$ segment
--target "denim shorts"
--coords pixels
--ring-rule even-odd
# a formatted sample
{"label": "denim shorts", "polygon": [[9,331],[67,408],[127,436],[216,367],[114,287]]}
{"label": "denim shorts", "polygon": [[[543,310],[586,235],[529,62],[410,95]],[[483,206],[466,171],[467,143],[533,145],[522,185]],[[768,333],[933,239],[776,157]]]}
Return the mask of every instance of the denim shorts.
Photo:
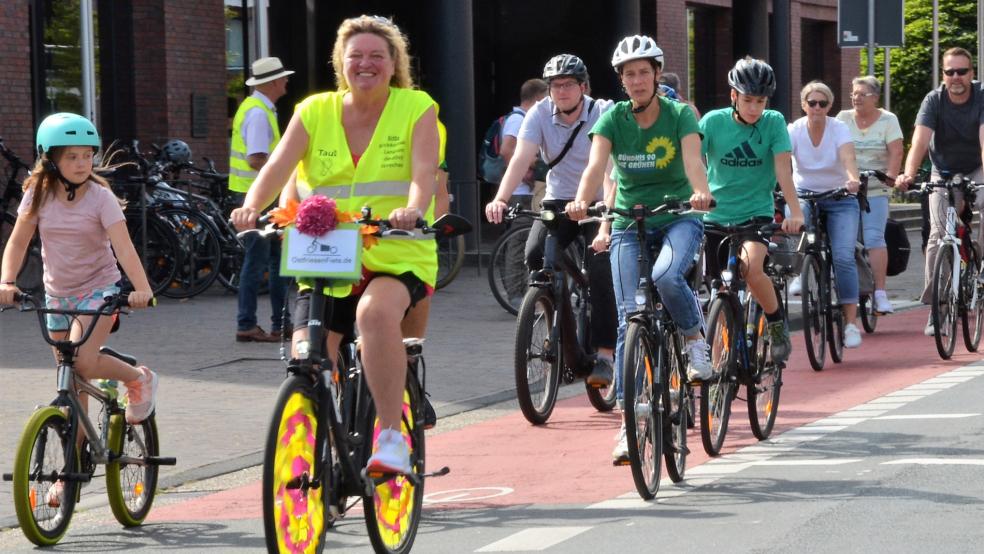
{"label": "denim shorts", "polygon": [[[46,294],[45,304],[47,309],[64,310],[96,310],[102,305],[106,297],[118,295],[121,289],[115,285],[100,287],[86,294],[67,297],[59,297]],[[45,315],[48,329],[53,332],[68,331],[70,327],[70,316],[49,313]]]}
{"label": "denim shorts", "polygon": [[884,236],[889,212],[889,196],[868,197],[868,201],[870,212],[861,211],[863,227],[863,235],[864,243],[867,248],[886,248],[887,246]]}

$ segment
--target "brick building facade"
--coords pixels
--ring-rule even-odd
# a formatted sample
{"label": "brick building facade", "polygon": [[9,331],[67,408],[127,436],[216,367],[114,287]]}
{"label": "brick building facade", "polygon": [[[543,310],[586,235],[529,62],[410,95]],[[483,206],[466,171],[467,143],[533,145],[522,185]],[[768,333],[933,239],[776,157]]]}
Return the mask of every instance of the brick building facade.
{"label": "brick building facade", "polygon": [[31,57],[28,0],[7,0],[0,3],[0,74],[0,88],[3,92],[4,101],[0,103],[0,135],[4,140],[6,145],[26,161],[31,159],[30,153],[32,149],[34,121],[32,106]]}

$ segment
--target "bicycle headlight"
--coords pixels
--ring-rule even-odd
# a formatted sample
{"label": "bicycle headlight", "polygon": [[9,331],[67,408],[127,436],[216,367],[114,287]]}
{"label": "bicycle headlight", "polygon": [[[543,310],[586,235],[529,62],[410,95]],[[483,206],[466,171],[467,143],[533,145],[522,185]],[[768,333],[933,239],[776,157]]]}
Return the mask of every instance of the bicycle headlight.
{"label": "bicycle headlight", "polygon": [[310,353],[310,342],[307,340],[299,340],[297,343],[296,348],[299,358],[306,358]]}
{"label": "bicycle headlight", "polygon": [[647,301],[645,290],[641,289],[637,289],[634,299],[636,304],[640,309],[644,309],[646,307]]}
{"label": "bicycle headlight", "polygon": [[556,212],[549,210],[541,210],[541,219],[544,221],[552,221],[556,219]]}
{"label": "bicycle headlight", "polygon": [[733,272],[730,270],[726,269],[721,271],[721,277],[723,281],[729,283],[732,281],[733,277]]}
{"label": "bicycle headlight", "polygon": [[816,241],[816,235],[814,232],[811,232],[807,233],[807,240],[809,244],[814,244]]}

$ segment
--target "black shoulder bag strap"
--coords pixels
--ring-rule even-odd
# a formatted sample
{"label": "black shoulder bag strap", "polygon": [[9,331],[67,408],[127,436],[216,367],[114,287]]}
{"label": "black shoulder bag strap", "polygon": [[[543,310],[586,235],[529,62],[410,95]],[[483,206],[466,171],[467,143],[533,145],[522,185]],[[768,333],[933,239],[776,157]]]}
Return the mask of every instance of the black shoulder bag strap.
{"label": "black shoulder bag strap", "polygon": [[[584,125],[585,121],[582,120],[575,128],[571,134],[571,135],[561,152],[555,159],[547,164],[548,171],[561,162],[572,146],[575,139],[581,129]],[[595,101],[593,98],[589,105],[588,112],[589,116],[594,106]]]}

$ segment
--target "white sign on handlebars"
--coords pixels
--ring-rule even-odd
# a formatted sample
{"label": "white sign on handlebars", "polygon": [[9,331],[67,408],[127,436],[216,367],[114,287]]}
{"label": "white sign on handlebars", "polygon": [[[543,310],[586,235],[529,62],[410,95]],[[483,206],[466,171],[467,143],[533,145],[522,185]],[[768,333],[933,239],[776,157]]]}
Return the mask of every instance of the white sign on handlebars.
{"label": "white sign on handlebars", "polygon": [[361,278],[361,263],[362,241],[359,225],[352,223],[340,223],[335,230],[316,237],[302,234],[292,225],[285,229],[280,273],[284,275],[303,277],[320,277],[336,280],[347,280],[356,281]]}

